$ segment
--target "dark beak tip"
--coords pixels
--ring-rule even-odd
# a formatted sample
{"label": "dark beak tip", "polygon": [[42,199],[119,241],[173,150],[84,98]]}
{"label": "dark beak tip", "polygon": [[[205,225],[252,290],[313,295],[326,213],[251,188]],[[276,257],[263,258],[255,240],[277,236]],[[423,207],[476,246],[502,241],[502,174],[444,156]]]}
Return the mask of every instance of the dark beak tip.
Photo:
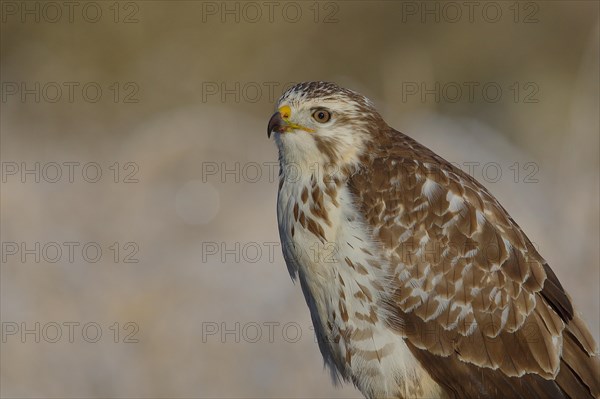
{"label": "dark beak tip", "polygon": [[280,113],[279,112],[275,112],[270,119],[268,124],[267,133],[269,139],[273,131],[279,132],[279,133],[283,132],[284,121],[283,120]]}

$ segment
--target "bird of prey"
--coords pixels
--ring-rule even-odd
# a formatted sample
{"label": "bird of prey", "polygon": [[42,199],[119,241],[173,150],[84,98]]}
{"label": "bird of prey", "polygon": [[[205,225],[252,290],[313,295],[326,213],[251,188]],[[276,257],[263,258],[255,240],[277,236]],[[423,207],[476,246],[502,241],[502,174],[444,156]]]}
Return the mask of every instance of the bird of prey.
{"label": "bird of prey", "polygon": [[278,226],[285,260],[292,279],[299,280],[308,305],[323,358],[335,378],[352,381],[365,397],[428,398],[600,398],[600,364],[595,341],[551,268],[510,215],[480,183],[416,141],[388,126],[367,97],[329,82],[305,82],[289,88],[278,101],[275,112],[268,124],[268,136],[273,135],[279,152],[280,174],[277,207]]}

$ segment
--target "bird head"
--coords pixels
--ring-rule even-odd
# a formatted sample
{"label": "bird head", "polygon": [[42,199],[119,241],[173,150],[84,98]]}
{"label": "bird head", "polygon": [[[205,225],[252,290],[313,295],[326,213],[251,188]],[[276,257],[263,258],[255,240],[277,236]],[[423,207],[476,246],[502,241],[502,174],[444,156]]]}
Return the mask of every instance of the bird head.
{"label": "bird head", "polygon": [[276,111],[269,120],[267,132],[269,138],[273,135],[279,149],[282,162],[288,161],[299,162],[307,161],[323,163],[345,163],[354,161],[358,154],[366,148],[365,143],[372,137],[371,130],[379,128],[385,124],[369,99],[351,90],[342,88],[333,83],[325,82],[304,82],[291,87],[281,96],[276,105]]}

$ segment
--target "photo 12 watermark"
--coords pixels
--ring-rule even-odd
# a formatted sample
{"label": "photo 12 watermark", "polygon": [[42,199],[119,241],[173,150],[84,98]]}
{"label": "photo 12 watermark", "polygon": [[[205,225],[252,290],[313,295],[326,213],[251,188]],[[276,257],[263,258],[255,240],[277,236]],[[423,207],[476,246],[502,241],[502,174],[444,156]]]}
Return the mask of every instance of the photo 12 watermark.
{"label": "photo 12 watermark", "polygon": [[[287,261],[319,263],[324,264],[341,264],[365,272],[370,265],[351,260],[344,255],[354,248],[348,247],[341,247],[339,243],[330,241],[316,241],[303,247],[295,242],[262,241],[203,241],[201,245],[201,263],[239,264],[274,263],[282,261],[281,255],[285,254]],[[412,265],[423,264],[439,267],[450,267],[450,262],[460,258],[471,260],[476,259],[480,262],[500,267],[511,259],[509,249],[504,242],[497,241],[495,237],[488,242],[483,243],[472,241],[452,241],[430,240],[417,244],[411,239],[401,243],[399,232],[393,234],[382,229],[380,234],[397,241],[395,254],[401,262]],[[538,264],[537,259],[523,259],[523,264]],[[539,253],[539,246],[532,241],[532,245]],[[454,216],[455,222],[458,216]]]}
{"label": "photo 12 watermark", "polygon": [[124,343],[139,343],[138,334],[140,330],[139,326],[136,322],[130,321],[123,323],[118,322],[108,323],[102,323],[94,321],[78,322],[80,321],[50,321],[44,322],[34,321],[27,322],[23,321],[19,322],[15,321],[3,321],[1,324],[1,337],[2,343],[20,343],[24,344],[31,343],[88,343],[92,344],[100,342],[107,342],[119,344]]}
{"label": "photo 12 watermark", "polygon": [[272,321],[251,321],[245,322],[205,321],[201,323],[201,343],[213,342],[226,343],[256,343],[260,342],[273,343],[280,341],[288,343],[296,343],[302,339],[304,329],[304,335],[306,338],[306,331],[313,330],[312,326],[307,326],[303,329],[300,323],[293,321],[282,322]]}
{"label": "photo 12 watermark", "polygon": [[23,184],[44,183],[94,183],[105,182],[130,184],[139,182],[139,165],[135,162],[129,161],[121,162],[103,163],[92,161],[51,161],[45,162],[35,161],[31,162],[3,161],[0,165],[1,183],[19,183]]}
{"label": "photo 12 watermark", "polygon": [[540,3],[531,1],[417,1],[401,1],[401,23],[419,23],[423,24],[432,23],[457,23],[464,22],[472,24],[479,23],[495,24],[504,21],[510,21],[515,24],[532,24],[540,22]]}
{"label": "photo 12 watermark", "polygon": [[94,24],[104,21],[122,24],[135,24],[141,21],[140,3],[132,1],[5,1],[1,1],[0,6],[0,19],[3,24],[17,23],[24,24],[30,23],[41,24],[55,24],[66,23],[70,24],[81,23]]}
{"label": "photo 12 watermark", "polygon": [[[277,162],[273,161],[255,162],[251,161],[245,162],[229,162],[203,161],[200,168],[201,178],[202,183],[212,182],[241,184],[239,183],[251,184],[261,182],[273,183],[282,181],[293,184],[309,179],[312,175],[320,177],[326,183],[332,183],[345,177],[339,165],[332,163],[321,164],[317,163],[309,165],[289,162],[282,166]],[[487,183],[498,183],[504,181],[527,184],[539,183],[539,164],[532,161],[506,161],[502,162],[474,160],[449,162],[455,167],[474,178]],[[402,164],[398,164],[394,166],[400,171]]]}
{"label": "photo 12 watermark", "polygon": [[[201,259],[202,263],[217,262],[215,263],[230,264],[248,263],[252,264],[260,262],[273,263],[280,258],[282,251],[282,244],[279,242],[262,242],[252,241],[244,242],[206,241],[201,243]],[[305,248],[297,245],[293,243],[285,244],[287,248],[284,252],[300,257],[305,256],[314,262],[325,263],[331,263],[338,262],[337,254],[338,250],[337,244],[333,242],[316,242]]]}
{"label": "photo 12 watermark", "polygon": [[453,81],[447,82],[403,81],[401,87],[401,97],[403,103],[413,102],[430,103],[475,103],[479,102],[490,103],[497,103],[503,101],[507,101],[515,103],[539,103],[540,86],[536,82],[530,81],[521,82],[517,81],[506,83],[491,81],[480,82],[476,81]]}
{"label": "photo 12 watermark", "polygon": [[203,81],[200,85],[201,102],[206,103],[232,103],[236,104],[243,103],[253,103],[264,102],[269,104],[273,103],[288,89],[294,86],[296,82],[258,81]]}
{"label": "photo 12 watermark", "polygon": [[207,23],[216,22],[221,24],[232,23],[238,24],[243,23],[247,24],[266,23],[286,23],[293,24],[306,21],[318,24],[333,24],[339,22],[341,2],[332,1],[212,1],[201,1],[202,12],[201,23]]}
{"label": "photo 12 watermark", "polygon": [[117,242],[106,243],[102,244],[94,241],[65,241],[61,242],[51,241],[45,242],[35,241],[31,242],[21,241],[2,241],[0,246],[1,250],[1,258],[3,265],[9,262],[14,263],[30,264],[48,263],[52,264],[59,263],[97,263],[103,260],[115,263],[140,263],[139,257],[140,247],[138,243],[133,241]]}
{"label": "photo 12 watermark", "polygon": [[140,86],[137,82],[131,81],[121,82],[115,81],[111,82],[81,81],[2,81],[0,89],[0,98],[2,103],[14,102],[29,103],[97,103],[103,100],[115,103],[131,104],[140,103]]}

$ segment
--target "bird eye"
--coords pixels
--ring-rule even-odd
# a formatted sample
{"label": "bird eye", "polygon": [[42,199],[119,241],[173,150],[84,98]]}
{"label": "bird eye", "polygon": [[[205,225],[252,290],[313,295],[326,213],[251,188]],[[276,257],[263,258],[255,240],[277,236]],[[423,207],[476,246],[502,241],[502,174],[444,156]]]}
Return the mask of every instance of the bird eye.
{"label": "bird eye", "polygon": [[325,123],[329,121],[331,117],[331,113],[328,111],[323,109],[319,109],[315,111],[314,111],[312,115],[313,119],[320,123]]}

